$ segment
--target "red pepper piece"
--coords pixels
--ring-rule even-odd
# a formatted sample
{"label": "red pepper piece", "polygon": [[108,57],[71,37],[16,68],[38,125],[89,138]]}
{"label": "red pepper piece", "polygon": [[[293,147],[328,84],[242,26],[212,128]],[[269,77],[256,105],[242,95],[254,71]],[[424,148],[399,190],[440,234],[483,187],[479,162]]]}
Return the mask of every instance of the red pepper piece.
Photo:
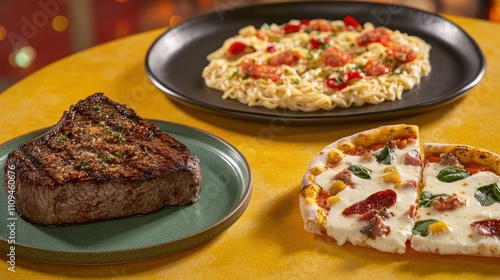
{"label": "red pepper piece", "polygon": [[326,80],[326,86],[331,89],[335,91],[339,91],[346,87],[348,85],[337,78],[331,78]]}
{"label": "red pepper piece", "polygon": [[339,91],[348,86],[348,83],[353,80],[356,79],[365,77],[364,73],[360,71],[351,71],[353,72],[349,72],[343,73],[340,79],[336,78],[331,78],[326,81],[326,85],[330,88],[335,91]]}
{"label": "red pepper piece", "polygon": [[395,204],[397,197],[397,195],[395,191],[391,189],[386,190],[377,192],[371,195],[364,200],[357,202],[343,210],[342,214],[346,216],[353,214],[364,214],[372,210],[380,210],[384,208],[388,208]]}
{"label": "red pepper piece", "polygon": [[354,18],[351,16],[347,15],[343,20],[344,24],[348,30],[361,30],[361,26],[359,22]]}
{"label": "red pepper piece", "polygon": [[314,49],[319,49],[323,44],[324,43],[320,41],[313,38],[313,39],[310,40],[311,48]]}
{"label": "red pepper piece", "polygon": [[355,79],[361,78],[365,77],[365,74],[363,72],[359,71],[354,71],[352,72],[347,72],[342,75],[342,81],[343,79],[344,83],[347,83]]}
{"label": "red pepper piece", "polygon": [[247,47],[244,43],[237,41],[232,44],[231,45],[228,50],[229,54],[234,55],[232,56],[237,56],[241,54],[245,51]]}
{"label": "red pepper piece", "polygon": [[477,229],[479,234],[485,236],[493,236],[500,237],[500,219],[490,219],[486,220],[478,221],[471,223],[471,226]]}
{"label": "red pepper piece", "polygon": [[308,26],[310,24],[310,20],[306,19],[304,20],[300,20],[300,24],[304,26]]}
{"label": "red pepper piece", "polygon": [[282,28],[284,34],[288,34],[298,32],[302,29],[301,28],[299,25],[287,25],[283,27],[283,30]]}

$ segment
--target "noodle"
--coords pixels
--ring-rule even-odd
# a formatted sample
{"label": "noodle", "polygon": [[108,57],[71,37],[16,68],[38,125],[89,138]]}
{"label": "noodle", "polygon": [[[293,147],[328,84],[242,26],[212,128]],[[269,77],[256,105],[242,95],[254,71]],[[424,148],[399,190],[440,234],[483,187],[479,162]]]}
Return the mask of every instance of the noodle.
{"label": "noodle", "polygon": [[[432,69],[429,60],[430,46],[420,38],[384,28],[390,35],[390,43],[372,42],[364,46],[357,43],[362,33],[379,31],[370,23],[366,23],[357,30],[347,29],[343,21],[314,20],[310,23],[329,23],[328,31],[311,31],[306,29],[310,26],[301,26],[301,32],[283,33],[284,27],[288,25],[298,26],[301,22],[292,20],[285,25],[265,24],[260,29],[250,26],[241,29],[238,35],[227,39],[220,48],[208,55],[209,64],[204,69],[202,75],[207,86],[222,91],[222,99],[234,99],[249,106],[263,106],[270,109],[284,108],[296,111],[310,112],[322,109],[329,110],[340,107],[360,106],[367,103],[374,104],[401,99],[404,91],[410,90],[420,83],[422,77],[428,75]],[[335,53],[346,54],[350,59],[341,65],[329,65],[323,53],[330,48]],[[277,66],[269,63],[281,53],[292,52],[299,58],[291,64],[286,62]],[[230,55],[230,49],[235,42],[242,43],[249,48],[237,55]],[[407,53],[414,56],[411,60],[394,56],[398,50],[395,45]],[[370,66],[384,67],[385,73],[368,75]],[[356,72],[363,76],[350,80],[345,80],[345,73],[352,74]],[[342,83],[342,87],[328,86],[329,82]],[[280,77],[265,76],[269,73],[278,73]],[[316,48],[312,45],[316,42],[321,42],[321,46]]]}

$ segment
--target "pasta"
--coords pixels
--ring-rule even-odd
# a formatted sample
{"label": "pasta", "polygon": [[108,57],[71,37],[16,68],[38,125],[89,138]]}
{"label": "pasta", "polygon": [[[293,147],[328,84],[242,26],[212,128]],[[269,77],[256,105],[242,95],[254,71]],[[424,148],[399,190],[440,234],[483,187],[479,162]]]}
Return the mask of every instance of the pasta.
{"label": "pasta", "polygon": [[420,83],[422,77],[430,73],[429,51],[432,47],[420,38],[367,23],[362,26],[349,15],[343,20],[330,21],[325,19],[303,20],[291,20],[285,24],[265,24],[257,30],[253,25],[242,28],[236,36],[227,39],[222,46],[207,57],[209,63],[204,69],[202,75],[207,86],[222,91],[222,99],[234,99],[249,106],[263,106],[269,109],[284,108],[296,111],[312,112],[318,110],[332,110],[337,107],[360,106],[367,103],[374,104],[401,99],[403,92],[411,89]]}

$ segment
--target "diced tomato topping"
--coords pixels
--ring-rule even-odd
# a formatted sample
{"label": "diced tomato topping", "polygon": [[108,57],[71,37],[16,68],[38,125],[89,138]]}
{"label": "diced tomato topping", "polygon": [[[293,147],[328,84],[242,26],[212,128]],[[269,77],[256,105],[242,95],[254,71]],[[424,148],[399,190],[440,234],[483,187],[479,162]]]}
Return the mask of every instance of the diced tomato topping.
{"label": "diced tomato topping", "polygon": [[368,61],[363,67],[363,71],[366,75],[367,76],[375,76],[387,74],[392,72],[392,68],[389,67],[382,63],[373,61]]}
{"label": "diced tomato topping", "polygon": [[330,78],[326,80],[326,86],[331,89],[335,91],[339,91],[348,86],[347,85],[347,84],[342,82],[340,79],[336,78]]}
{"label": "diced tomato topping", "polygon": [[340,52],[337,48],[333,47],[329,47],[325,49],[321,55],[321,59],[324,64],[334,67],[338,67],[343,65],[353,59],[352,55],[346,52]]}
{"label": "diced tomato topping", "polygon": [[295,64],[301,57],[299,52],[297,51],[286,51],[278,54],[270,59],[269,64],[270,65],[272,66],[287,65],[291,66]]}
{"label": "diced tomato topping", "polygon": [[326,48],[330,42],[331,40],[331,39],[327,37],[322,40],[320,39],[316,39],[312,38],[309,43],[310,43],[311,49],[313,49]]}
{"label": "diced tomato topping", "polygon": [[228,49],[228,53],[230,57],[240,57],[246,54],[250,53],[255,52],[255,50],[252,46],[248,46],[245,44],[239,41],[235,41],[237,42],[232,43]]}
{"label": "diced tomato topping", "polygon": [[245,51],[247,47],[246,44],[245,44],[241,42],[237,41],[233,43],[232,43],[229,48],[228,50],[229,54],[234,55],[232,56],[237,56],[241,54]]}
{"label": "diced tomato topping", "polygon": [[323,42],[317,40],[313,38],[313,39],[310,40],[311,48],[312,49],[319,49],[323,44]]}
{"label": "diced tomato topping", "polygon": [[347,152],[345,153],[349,155],[361,156],[367,153],[367,151],[372,150],[370,151],[375,151],[385,146],[385,144],[381,143],[377,144],[376,144],[369,147],[364,147],[359,145],[354,148],[354,149]]}
{"label": "diced tomato topping", "polygon": [[380,210],[384,208],[388,208],[395,204],[397,199],[397,195],[395,191],[391,189],[381,191],[377,192],[371,195],[364,200],[355,203],[348,207],[343,210],[342,215],[360,214],[361,215],[366,213],[372,210]]}
{"label": "diced tomato topping", "polygon": [[474,162],[463,163],[464,169],[466,169],[470,175],[483,171],[492,171],[493,173],[493,169],[491,167]]}
{"label": "diced tomato topping", "polygon": [[440,156],[435,154],[425,154],[424,159],[424,165],[427,165],[429,163],[439,163],[440,161]]}
{"label": "diced tomato topping", "polygon": [[282,33],[287,34],[298,32],[302,29],[301,28],[299,25],[285,25],[282,29]]}
{"label": "diced tomato topping", "polygon": [[410,62],[416,59],[417,57],[417,53],[413,50],[410,48],[403,46],[394,44],[390,50],[388,50],[388,55],[401,63],[405,63]]}
{"label": "diced tomato topping", "polygon": [[335,91],[339,91],[348,86],[349,82],[361,78],[362,78],[366,75],[362,72],[358,71],[353,71],[351,72],[347,72],[342,74],[340,78],[333,78],[327,79],[326,84],[327,87]]}
{"label": "diced tomato topping", "polygon": [[[365,154],[368,150],[372,151],[376,151],[384,147],[387,143],[378,143],[370,146],[365,147],[360,145],[356,146],[353,150],[347,151],[346,154],[350,155],[361,156]],[[392,140],[395,145],[398,146],[400,142],[407,141],[407,142],[412,140],[409,139],[413,139],[413,136],[410,136],[406,137],[402,137],[396,138]]]}
{"label": "diced tomato topping", "polygon": [[257,64],[247,59],[241,65],[242,72],[252,78],[258,79],[259,78],[268,78],[276,82],[280,80],[283,73],[282,68],[278,66],[274,66]]}
{"label": "diced tomato topping", "polygon": [[350,72],[347,72],[343,73],[342,78],[342,80],[346,83],[347,83],[353,80],[365,77],[365,75],[363,72],[359,71],[354,71]]}
{"label": "diced tomato topping", "polygon": [[321,209],[329,210],[328,204],[327,201],[330,196],[331,195],[327,192],[323,190],[321,190],[317,197],[316,201],[319,207],[323,208]]}
{"label": "diced tomato topping", "polygon": [[274,45],[271,45],[267,46],[267,51],[270,53],[274,53],[276,51],[276,47]]}
{"label": "diced tomato topping", "polygon": [[489,236],[500,237],[500,219],[490,219],[486,220],[478,221],[471,223],[471,227],[473,227],[477,229],[479,234],[485,236]]}
{"label": "diced tomato topping", "polygon": [[362,146],[358,145],[353,149],[349,151],[346,152],[347,155],[360,156],[365,155],[368,150],[369,149]]}
{"label": "diced tomato topping", "polygon": [[367,46],[368,44],[377,42],[380,43],[385,46],[388,47],[392,44],[390,36],[390,34],[385,28],[381,27],[378,27],[371,30],[365,32],[356,38],[356,43],[360,46]]}
{"label": "diced tomato topping", "polygon": [[343,22],[347,30],[359,30],[361,29],[361,25],[360,24],[356,19],[351,16],[347,15],[343,20]]}
{"label": "diced tomato topping", "polygon": [[304,20],[300,20],[300,24],[306,26],[308,26],[310,24],[310,20],[306,19]]}

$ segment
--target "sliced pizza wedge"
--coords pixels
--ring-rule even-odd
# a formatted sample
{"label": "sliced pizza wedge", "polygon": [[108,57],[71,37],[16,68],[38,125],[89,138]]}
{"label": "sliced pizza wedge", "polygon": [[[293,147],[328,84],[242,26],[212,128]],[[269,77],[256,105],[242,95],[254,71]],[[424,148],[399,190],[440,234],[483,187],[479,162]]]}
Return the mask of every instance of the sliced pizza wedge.
{"label": "sliced pizza wedge", "polygon": [[371,247],[386,252],[405,253],[406,243],[410,236],[414,225],[418,187],[421,177],[422,162],[420,152],[418,126],[400,124],[381,127],[365,131],[338,140],[324,148],[312,161],[303,179],[299,199],[301,211],[306,230],[334,238],[340,246],[347,242],[354,245]]}
{"label": "sliced pizza wedge", "polygon": [[463,145],[455,145],[431,143],[423,145],[423,150],[425,155],[423,175],[423,187],[420,196],[418,213],[411,240],[411,247],[417,251],[441,254],[458,254],[500,257],[500,156],[484,149]]}

